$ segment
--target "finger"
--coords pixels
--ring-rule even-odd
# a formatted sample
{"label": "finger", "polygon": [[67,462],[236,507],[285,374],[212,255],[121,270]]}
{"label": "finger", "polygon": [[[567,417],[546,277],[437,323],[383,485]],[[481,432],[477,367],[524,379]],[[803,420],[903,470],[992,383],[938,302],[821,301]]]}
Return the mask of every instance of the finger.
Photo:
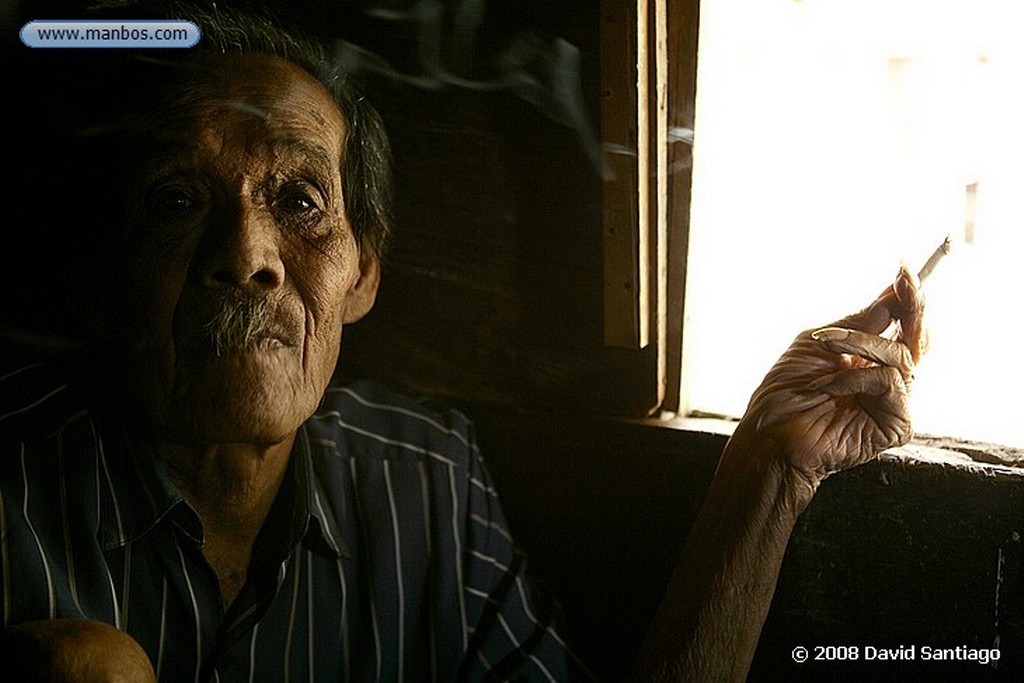
{"label": "finger", "polygon": [[895,446],[907,443],[914,433],[909,415],[907,389],[897,369],[881,366],[841,371],[812,382],[809,388],[817,385],[817,390],[841,401],[843,397],[862,397],[851,406],[870,417],[877,429],[867,436],[873,453]]}
{"label": "finger", "polygon": [[879,335],[886,330],[895,318],[901,320],[905,317],[914,330],[915,321],[919,324],[922,317],[924,300],[920,290],[920,284],[917,278],[904,263],[901,267],[896,279],[893,284],[886,287],[872,303],[860,312],[847,316],[835,322],[831,326],[848,328]]}
{"label": "finger", "polygon": [[910,349],[902,343],[859,331],[842,328],[830,327],[817,330],[811,334],[812,338],[834,353],[855,355],[878,364],[895,368],[899,370],[905,381],[912,377],[914,365]]}
{"label": "finger", "polygon": [[897,304],[893,312],[900,324],[900,339],[910,349],[912,360],[916,363],[927,349],[928,337],[924,322],[925,301],[918,278],[904,265],[893,287]]}
{"label": "finger", "polygon": [[779,397],[772,400],[767,406],[763,407],[757,419],[756,430],[761,432],[776,423],[793,415],[807,411],[831,400],[831,396],[823,392],[807,393],[800,393],[786,392]]}
{"label": "finger", "polygon": [[832,323],[829,327],[839,327],[858,330],[871,334],[881,334],[893,323],[895,309],[899,305],[893,285],[888,285],[871,304],[862,310]]}
{"label": "finger", "polygon": [[882,396],[891,392],[905,395],[907,390],[906,384],[898,370],[892,367],[878,366],[845,370],[821,377],[808,384],[804,390],[810,393],[821,392],[833,397],[850,396],[860,394],[872,396]]}

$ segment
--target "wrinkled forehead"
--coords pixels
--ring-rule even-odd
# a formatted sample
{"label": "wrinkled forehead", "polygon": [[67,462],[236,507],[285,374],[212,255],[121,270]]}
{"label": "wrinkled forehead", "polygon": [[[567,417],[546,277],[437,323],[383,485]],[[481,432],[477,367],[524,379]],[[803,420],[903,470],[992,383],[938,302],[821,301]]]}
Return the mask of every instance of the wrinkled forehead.
{"label": "wrinkled forehead", "polygon": [[188,64],[187,70],[175,72],[168,80],[157,105],[150,111],[146,128],[156,144],[171,139],[210,134],[210,130],[229,129],[237,133],[291,141],[304,141],[332,151],[340,159],[346,132],[345,118],[335,100],[323,85],[299,66],[280,58],[263,55],[217,55],[204,57]]}

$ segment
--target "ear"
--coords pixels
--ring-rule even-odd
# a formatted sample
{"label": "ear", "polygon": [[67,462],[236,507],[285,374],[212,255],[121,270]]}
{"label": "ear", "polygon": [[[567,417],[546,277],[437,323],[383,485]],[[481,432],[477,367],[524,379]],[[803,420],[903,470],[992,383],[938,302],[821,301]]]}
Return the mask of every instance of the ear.
{"label": "ear", "polygon": [[360,274],[349,290],[346,299],[343,314],[343,323],[348,324],[356,322],[365,316],[372,308],[375,302],[380,280],[380,263],[378,258],[370,253],[360,257]]}

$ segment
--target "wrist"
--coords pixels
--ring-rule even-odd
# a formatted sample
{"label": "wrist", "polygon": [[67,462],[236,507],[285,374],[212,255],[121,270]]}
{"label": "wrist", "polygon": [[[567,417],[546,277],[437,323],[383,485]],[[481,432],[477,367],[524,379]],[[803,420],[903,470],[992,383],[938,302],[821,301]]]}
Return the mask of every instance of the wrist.
{"label": "wrist", "polygon": [[781,512],[791,511],[798,516],[811,501],[820,483],[824,477],[816,473],[805,471],[792,465],[795,459],[778,441],[761,434],[741,423],[725,447],[715,479],[722,477],[730,487],[747,488],[748,494],[753,493],[767,505]]}

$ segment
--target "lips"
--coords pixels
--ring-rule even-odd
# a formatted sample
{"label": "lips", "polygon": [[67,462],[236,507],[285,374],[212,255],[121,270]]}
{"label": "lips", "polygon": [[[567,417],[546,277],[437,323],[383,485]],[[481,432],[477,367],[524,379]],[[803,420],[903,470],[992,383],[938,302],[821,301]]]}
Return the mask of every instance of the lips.
{"label": "lips", "polygon": [[301,314],[295,315],[288,312],[282,302],[261,298],[241,297],[228,295],[191,307],[191,313],[182,321],[191,343],[187,345],[201,351],[210,352],[219,357],[254,352],[272,352],[299,345],[302,339]]}
{"label": "lips", "polygon": [[219,356],[253,352],[270,352],[292,347],[297,345],[297,336],[272,321],[267,321],[265,324],[234,328],[220,328],[217,332],[212,331],[207,326],[205,342],[208,348],[212,348],[215,354]]}
{"label": "lips", "polygon": [[213,352],[215,356],[223,357],[251,353],[267,353],[282,350],[296,345],[273,335],[268,335],[244,339],[225,340],[221,339],[207,339],[205,345],[207,350]]}

